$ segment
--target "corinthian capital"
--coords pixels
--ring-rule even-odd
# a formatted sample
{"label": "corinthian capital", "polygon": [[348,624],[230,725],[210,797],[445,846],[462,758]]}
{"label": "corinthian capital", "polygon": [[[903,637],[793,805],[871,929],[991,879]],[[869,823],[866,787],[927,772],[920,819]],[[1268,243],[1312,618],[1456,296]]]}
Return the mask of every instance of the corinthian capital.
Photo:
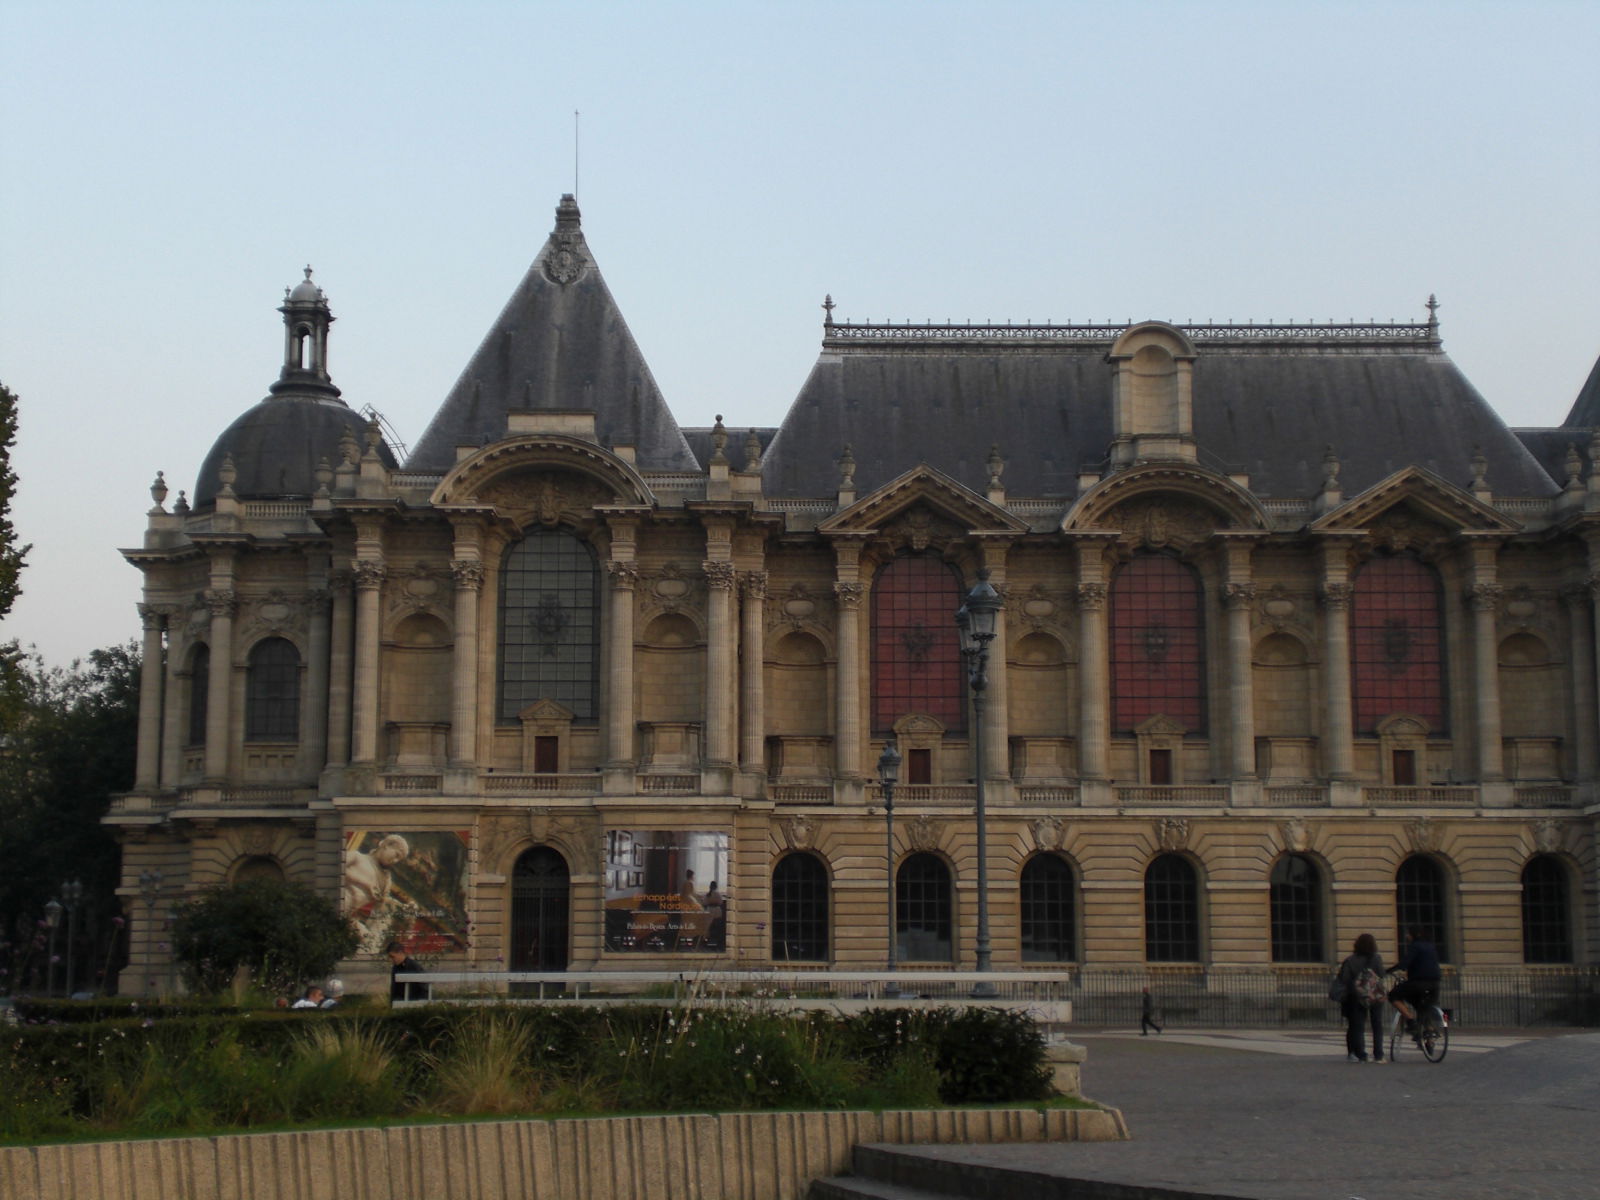
{"label": "corinthian capital", "polygon": [[208,611],[213,618],[231,618],[236,614],[238,606],[237,593],[231,589],[207,589],[204,597]]}
{"label": "corinthian capital", "polygon": [[701,564],[710,588],[724,592],[730,590],[735,586],[735,570],[731,562],[719,560],[707,560]]}
{"label": "corinthian capital", "polygon": [[386,569],[382,563],[365,560],[359,560],[352,564],[352,573],[355,585],[358,590],[375,590],[381,587],[386,575]]}
{"label": "corinthian capital", "polygon": [[1328,582],[1321,586],[1318,596],[1320,602],[1325,609],[1332,610],[1344,610],[1348,608],[1353,595],[1353,586],[1346,582]]}
{"label": "corinthian capital", "polygon": [[484,576],[484,566],[481,561],[474,559],[460,559],[452,561],[451,567],[453,579],[457,589],[477,590],[481,587]]}
{"label": "corinthian capital", "polygon": [[764,571],[748,571],[743,574],[741,582],[744,596],[751,600],[765,600],[768,581],[768,574]]}
{"label": "corinthian capital", "polygon": [[1099,611],[1105,607],[1107,596],[1107,588],[1102,582],[1078,584],[1075,591],[1075,597],[1078,608],[1084,611]]}
{"label": "corinthian capital", "polygon": [[638,566],[630,561],[612,561],[607,564],[607,569],[613,589],[631,591],[636,587],[639,576]]}
{"label": "corinthian capital", "polygon": [[1222,598],[1225,608],[1232,610],[1247,609],[1253,606],[1256,596],[1256,587],[1254,583],[1245,583],[1233,582],[1224,585]]}
{"label": "corinthian capital", "polygon": [[1504,591],[1500,584],[1479,582],[1473,584],[1467,589],[1466,598],[1471,609],[1475,611],[1497,611]]}
{"label": "corinthian capital", "polygon": [[854,610],[859,608],[864,594],[864,588],[860,583],[852,582],[835,582],[833,586],[839,608],[843,610]]}
{"label": "corinthian capital", "polygon": [[159,631],[165,626],[167,611],[164,607],[149,604],[139,603],[137,607],[143,629],[148,632]]}

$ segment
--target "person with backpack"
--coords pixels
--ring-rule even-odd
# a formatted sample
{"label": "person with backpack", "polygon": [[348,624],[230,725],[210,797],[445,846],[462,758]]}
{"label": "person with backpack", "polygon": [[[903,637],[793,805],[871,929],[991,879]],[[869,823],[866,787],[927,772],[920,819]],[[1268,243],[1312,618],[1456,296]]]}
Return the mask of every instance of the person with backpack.
{"label": "person with backpack", "polygon": [[1370,1025],[1373,1043],[1372,1062],[1384,1062],[1382,1024],[1387,998],[1383,980],[1384,967],[1373,935],[1365,933],[1356,938],[1352,954],[1342,962],[1337,980],[1344,985],[1341,1004],[1346,1023],[1347,1062],[1369,1062],[1365,1046],[1365,1027]]}

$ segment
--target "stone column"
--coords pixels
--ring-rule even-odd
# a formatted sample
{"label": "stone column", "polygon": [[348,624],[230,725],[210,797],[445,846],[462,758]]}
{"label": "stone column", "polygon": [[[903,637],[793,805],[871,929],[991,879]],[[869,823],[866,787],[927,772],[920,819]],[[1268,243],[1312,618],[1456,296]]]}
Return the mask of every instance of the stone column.
{"label": "stone column", "polygon": [[162,713],[163,631],[166,619],[161,609],[142,603],[138,608],[143,627],[135,790],[149,792],[157,787],[160,777]]}
{"label": "stone column", "polygon": [[1109,776],[1109,753],[1110,695],[1107,619],[1107,589],[1104,577],[1103,545],[1099,540],[1077,544],[1078,583],[1076,597],[1079,620],[1079,688],[1080,718],[1078,764],[1080,777],[1099,780]]}
{"label": "stone column", "polygon": [[378,706],[379,660],[381,645],[381,593],[386,572],[382,561],[358,560],[353,566],[354,584],[356,589],[351,754],[352,762],[365,765],[375,765],[378,755]]}
{"label": "stone column", "polygon": [[180,640],[178,622],[187,621],[188,610],[180,609],[169,616],[163,704],[164,711],[159,779],[162,788],[169,789],[178,786],[182,777],[184,758],[183,749],[189,734],[188,711],[185,706],[186,690],[182,685],[182,660],[191,653],[192,643]]}
{"label": "stone column", "polygon": [[[1226,611],[1231,741],[1230,773],[1235,780],[1252,778],[1256,775],[1251,640],[1251,620],[1255,599],[1255,585],[1247,579],[1230,578],[1223,589],[1223,603]],[[1230,561],[1230,577],[1234,574]],[[1248,561],[1243,568],[1248,572]]]}
{"label": "stone column", "polygon": [[1323,545],[1322,577],[1319,596],[1323,611],[1323,654],[1325,665],[1325,727],[1323,731],[1325,767],[1330,778],[1344,780],[1354,778],[1353,729],[1350,668],[1349,609],[1352,598],[1352,587],[1348,580],[1347,549],[1342,543]]}
{"label": "stone column", "polygon": [[477,712],[480,597],[484,574],[475,538],[468,545],[458,533],[452,567],[454,586],[454,628],[452,658],[452,699],[449,762],[452,767],[469,767],[477,761]]}
{"label": "stone column", "polygon": [[231,716],[233,648],[233,623],[237,608],[237,598],[233,586],[233,563],[230,557],[213,558],[210,585],[205,597],[211,615],[209,644],[210,670],[208,682],[204,776],[208,782],[219,783],[226,781],[228,774],[233,721]]}
{"label": "stone column", "polygon": [[734,745],[729,696],[734,644],[734,628],[732,616],[732,597],[735,584],[735,571],[731,561],[707,560],[702,564],[708,581],[708,620],[706,678],[706,757],[709,765],[731,768],[734,761]]}
{"label": "stone column", "polygon": [[610,616],[607,649],[607,764],[613,771],[632,773],[637,765],[635,737],[634,688],[635,593],[638,577],[637,567],[632,559],[632,542],[626,543],[627,558],[618,557],[621,544],[614,538],[612,545],[612,560],[607,564],[610,583]]}
{"label": "stone column", "polygon": [[1478,746],[1478,768],[1481,781],[1496,781],[1504,778],[1501,710],[1499,693],[1497,619],[1502,590],[1496,580],[1492,557],[1487,564],[1475,564],[1466,600],[1472,613],[1475,693],[1474,699]]}
{"label": "stone column", "polygon": [[854,566],[852,562],[851,580],[840,579],[834,583],[837,619],[836,718],[835,741],[835,777],[842,780],[859,778],[861,773],[861,743],[862,725],[860,708],[862,665],[860,643],[860,619],[864,588],[854,577]]}
{"label": "stone column", "polygon": [[327,760],[329,692],[329,662],[331,603],[329,593],[313,583],[308,592],[308,614],[309,624],[306,702],[303,711],[304,747],[301,763],[310,774],[319,771]]}
{"label": "stone column", "polygon": [[346,765],[350,758],[351,694],[354,612],[351,571],[341,570],[333,573],[330,580],[331,594],[327,766],[334,767]]}
{"label": "stone column", "polygon": [[764,670],[764,601],[768,577],[766,571],[746,571],[742,577],[740,712],[741,747],[740,766],[745,773],[758,776],[765,775]]}
{"label": "stone column", "polygon": [[1585,585],[1566,587],[1561,594],[1568,617],[1573,705],[1569,733],[1575,751],[1574,766],[1577,780],[1586,783],[1594,781],[1600,766],[1600,719],[1597,715],[1596,672],[1593,623],[1590,615],[1591,589],[1600,602],[1600,576]]}

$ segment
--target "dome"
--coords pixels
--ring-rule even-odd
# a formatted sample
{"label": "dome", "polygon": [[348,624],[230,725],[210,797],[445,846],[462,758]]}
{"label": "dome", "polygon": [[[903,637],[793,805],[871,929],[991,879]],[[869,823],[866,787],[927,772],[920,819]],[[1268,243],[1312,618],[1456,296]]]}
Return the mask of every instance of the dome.
{"label": "dome", "polygon": [[[337,398],[304,396],[274,396],[263,400],[235,420],[218,438],[203,462],[191,502],[195,508],[212,504],[221,488],[220,472],[224,459],[231,454],[236,472],[232,490],[242,499],[309,497],[317,490],[316,469],[324,457],[332,468],[341,462],[340,442],[347,430],[365,450],[367,421]],[[397,462],[387,444],[380,441],[377,452],[387,467],[394,468]]]}
{"label": "dome", "polygon": [[316,303],[323,302],[324,298],[322,291],[311,279],[312,268],[308,266],[304,270],[304,279],[288,291],[286,297],[286,302],[291,304],[302,303]]}

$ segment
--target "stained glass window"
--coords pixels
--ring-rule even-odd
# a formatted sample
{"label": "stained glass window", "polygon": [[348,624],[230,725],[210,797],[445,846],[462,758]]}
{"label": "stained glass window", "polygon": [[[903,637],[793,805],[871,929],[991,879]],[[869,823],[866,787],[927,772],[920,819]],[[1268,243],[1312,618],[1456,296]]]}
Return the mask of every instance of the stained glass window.
{"label": "stained glass window", "polygon": [[1432,568],[1414,558],[1399,556],[1370,559],[1357,575],[1350,619],[1350,631],[1355,732],[1372,735],[1383,718],[1396,713],[1409,713],[1424,719],[1433,733],[1445,731],[1443,635],[1439,579]]}
{"label": "stained glass window", "polygon": [[570,709],[579,721],[597,717],[600,613],[597,564],[591,547],[567,532],[532,530],[506,553],[500,584],[500,666],[498,718],[503,722],[515,721],[519,713],[535,700],[550,699]]}
{"label": "stained glass window", "polygon": [[1164,554],[1141,554],[1120,568],[1112,580],[1110,624],[1113,721],[1114,731],[1128,734],[1149,717],[1164,713],[1192,734],[1206,731],[1202,595],[1192,568]]}
{"label": "stained glass window", "polygon": [[966,730],[965,678],[954,617],[963,597],[960,580],[951,567],[933,556],[906,556],[894,559],[877,574],[872,593],[873,729],[882,735],[891,731],[896,720],[909,713],[927,713],[942,722],[949,731]]}

